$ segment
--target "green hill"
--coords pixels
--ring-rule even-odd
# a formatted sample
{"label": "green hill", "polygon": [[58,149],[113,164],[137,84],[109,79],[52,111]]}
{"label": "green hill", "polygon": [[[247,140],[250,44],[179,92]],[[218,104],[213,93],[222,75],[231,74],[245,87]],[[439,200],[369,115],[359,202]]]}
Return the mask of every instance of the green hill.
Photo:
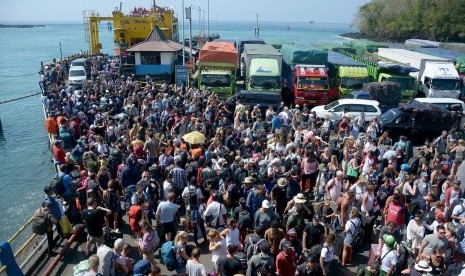
{"label": "green hill", "polygon": [[427,39],[445,42],[465,42],[465,0],[374,0],[360,7],[353,21],[353,25],[357,27],[362,35],[369,38],[378,40],[401,41],[411,38]]}

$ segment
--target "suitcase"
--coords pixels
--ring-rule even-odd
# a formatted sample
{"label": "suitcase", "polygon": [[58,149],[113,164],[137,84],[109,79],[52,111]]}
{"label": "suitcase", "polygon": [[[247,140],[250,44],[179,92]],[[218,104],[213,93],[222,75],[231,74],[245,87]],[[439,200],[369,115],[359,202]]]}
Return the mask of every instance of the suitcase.
{"label": "suitcase", "polygon": [[369,267],[372,263],[376,262],[375,261],[377,252],[378,252],[378,244],[371,244],[371,246],[369,256],[368,263],[367,263]]}

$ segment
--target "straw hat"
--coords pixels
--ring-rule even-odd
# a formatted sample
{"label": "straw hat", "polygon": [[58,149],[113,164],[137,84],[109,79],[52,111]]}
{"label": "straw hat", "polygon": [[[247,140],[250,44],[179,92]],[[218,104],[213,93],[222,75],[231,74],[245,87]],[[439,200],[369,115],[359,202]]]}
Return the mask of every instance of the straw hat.
{"label": "straw hat", "polygon": [[305,197],[302,193],[298,193],[297,195],[293,197],[294,202],[297,203],[304,203],[306,202],[306,198]]}
{"label": "straw hat", "polygon": [[277,181],[277,185],[282,188],[286,187],[288,183],[286,179],[285,178],[281,178]]}
{"label": "straw hat", "polygon": [[415,268],[417,271],[430,272],[432,271],[432,267],[429,266],[427,261],[423,260],[419,261],[416,265],[415,263]]}

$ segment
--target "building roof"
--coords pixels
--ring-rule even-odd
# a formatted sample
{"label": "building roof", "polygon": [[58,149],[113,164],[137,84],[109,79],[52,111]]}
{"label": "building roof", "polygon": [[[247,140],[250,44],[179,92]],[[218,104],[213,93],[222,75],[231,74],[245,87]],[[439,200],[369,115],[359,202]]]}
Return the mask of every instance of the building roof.
{"label": "building roof", "polygon": [[162,32],[159,27],[154,27],[149,35],[145,41],[138,43],[130,47],[125,51],[130,52],[174,52],[178,51],[182,49],[182,45],[167,39]]}

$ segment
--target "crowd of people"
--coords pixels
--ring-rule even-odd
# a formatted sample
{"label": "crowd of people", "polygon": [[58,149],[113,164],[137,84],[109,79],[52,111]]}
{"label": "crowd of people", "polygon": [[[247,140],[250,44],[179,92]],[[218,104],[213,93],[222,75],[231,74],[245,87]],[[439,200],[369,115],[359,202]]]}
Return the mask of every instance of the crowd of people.
{"label": "crowd of people", "polygon": [[[180,275],[282,275],[330,275],[344,267],[353,266],[354,251],[371,250],[363,244],[375,243],[368,265],[359,265],[357,275],[441,275],[452,268],[461,273],[465,250],[465,204],[457,175],[465,153],[462,128],[444,130],[440,136],[416,148],[402,135],[395,144],[388,133],[382,131],[377,118],[367,122],[362,112],[356,119],[345,115],[339,123],[317,117],[308,106],[280,107],[245,106],[241,103],[218,99],[216,94],[186,85],[176,89],[173,85],[138,81],[133,75],[121,72],[118,58],[95,56],[87,59],[86,66],[90,81],[80,88],[64,85],[70,62],[66,61],[42,67],[43,102],[48,116],[45,122],[47,132],[55,137],[52,147],[55,162],[61,171],[51,187],[46,187],[43,209],[51,214],[60,234],[59,218],[65,215],[71,223],[84,222],[88,236],[85,252],[89,259],[90,269],[87,275],[158,275],[163,264]],[[136,242],[140,256],[130,256],[131,245],[120,238],[109,246],[106,237],[126,231]],[[200,263],[200,255],[207,250],[211,256],[211,264]],[[185,135],[196,131],[200,142],[189,142]],[[54,194],[60,197],[67,207],[64,215]],[[49,242],[49,254],[53,254],[53,242]],[[128,217],[128,228],[122,220],[123,215]],[[159,247],[161,260],[154,253]]]}

